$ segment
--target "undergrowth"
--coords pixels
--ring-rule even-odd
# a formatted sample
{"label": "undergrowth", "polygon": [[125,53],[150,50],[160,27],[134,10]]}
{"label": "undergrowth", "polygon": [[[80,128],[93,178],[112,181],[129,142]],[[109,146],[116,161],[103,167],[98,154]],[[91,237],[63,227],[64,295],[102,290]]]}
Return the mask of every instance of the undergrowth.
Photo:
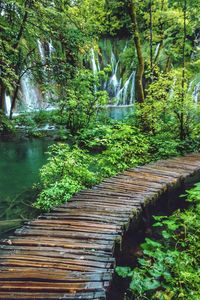
{"label": "undergrowth", "polygon": [[158,228],[160,233],[157,239],[146,238],[145,242],[141,246],[143,255],[138,260],[138,265],[136,268],[124,267],[117,267],[116,270],[119,275],[125,278],[130,277],[130,283],[128,295],[125,299],[148,299],[171,300],[179,299],[186,300],[200,300],[200,242],[199,237],[200,233],[200,182],[195,187],[187,192],[187,201],[190,202],[190,208],[183,211],[178,210],[171,217],[161,216],[154,217],[155,221],[154,227]]}

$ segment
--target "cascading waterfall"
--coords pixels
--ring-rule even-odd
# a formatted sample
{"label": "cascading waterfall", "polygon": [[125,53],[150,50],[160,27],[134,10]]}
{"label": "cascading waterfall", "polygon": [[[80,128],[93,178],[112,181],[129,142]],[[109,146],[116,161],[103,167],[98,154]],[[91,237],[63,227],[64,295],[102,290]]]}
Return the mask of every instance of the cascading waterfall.
{"label": "cascading waterfall", "polygon": [[194,103],[198,104],[197,103],[199,102],[200,96],[200,81],[199,83],[197,78],[196,78],[192,80],[189,85],[188,90],[189,93],[192,94],[192,99],[193,97]]}
{"label": "cascading waterfall", "polygon": [[199,97],[200,93],[200,81],[195,87],[192,95],[195,103],[197,104],[199,101],[200,95]]}
{"label": "cascading waterfall", "polygon": [[[29,69],[24,74],[21,79],[20,84],[20,88],[18,96],[19,101],[17,101],[17,105],[14,109],[14,115],[15,115],[21,112],[28,111],[34,111],[42,109],[49,110],[53,108],[49,101],[52,97],[52,94],[49,92],[42,94],[39,85],[34,80],[33,75]],[[51,40],[48,44],[48,53],[45,52],[44,46],[42,42],[38,39],[37,43],[38,45],[38,51],[41,62],[43,66],[42,68],[43,74],[43,82],[48,84],[48,75],[46,65],[47,59],[47,55],[51,61],[52,54],[55,50],[53,46]],[[12,99],[11,99],[10,95],[5,94],[5,114],[10,115]]]}
{"label": "cascading waterfall", "polygon": [[[114,52],[114,48],[111,44],[110,50],[110,54],[107,54],[107,59],[103,60],[102,56],[104,55],[106,56],[101,48],[99,48],[100,54],[95,51],[93,47],[91,50],[91,54],[90,56],[91,60],[90,64],[94,74],[97,74],[98,71],[102,70],[109,64],[111,67],[111,74],[109,79],[104,81],[101,88],[107,91],[110,97],[112,105],[116,106],[127,105],[133,105],[135,98],[135,71],[134,67],[131,73],[127,79],[127,77],[125,68],[121,65],[120,57]],[[123,54],[127,48],[127,41],[122,52]],[[100,57],[102,58],[100,61]]]}
{"label": "cascading waterfall", "polygon": [[[45,49],[43,44],[39,39],[38,42],[38,48],[41,61],[42,65],[43,78],[43,82],[48,85],[49,83],[53,84],[53,83],[49,78],[48,70],[47,65],[47,58],[50,62],[52,59],[52,55],[55,51],[55,49],[53,46],[52,41],[48,42],[48,51],[45,51]],[[41,107],[47,109],[51,109],[55,108],[48,102],[55,97],[54,96],[50,91],[46,91],[43,95],[43,107]],[[46,53],[47,52],[49,53]]]}
{"label": "cascading waterfall", "polygon": [[159,51],[161,43],[158,43],[155,50],[154,57],[155,58],[157,58]]}
{"label": "cascading waterfall", "polygon": [[91,50],[91,62],[93,73],[95,74],[99,71],[100,71],[99,61],[98,64],[96,61],[95,52],[93,48]]}
{"label": "cascading waterfall", "polygon": [[42,42],[38,39],[37,41],[39,53],[42,64],[45,65],[46,63],[46,56],[44,48]]}
{"label": "cascading waterfall", "polygon": [[[117,93],[115,98],[118,100],[117,104],[120,105],[120,104],[124,105],[131,104],[129,105],[133,104],[133,102],[135,94],[135,72],[134,70],[128,79],[125,83],[123,87],[120,89],[118,93]],[[131,85],[130,94],[128,92],[130,87]]]}
{"label": "cascading waterfall", "polygon": [[12,103],[11,102],[11,97],[9,95],[5,94],[5,111],[6,115],[9,115],[10,113]]}
{"label": "cascading waterfall", "polygon": [[[107,63],[102,63],[99,56],[94,49],[91,49],[91,68],[95,74],[101,70],[107,65],[110,64],[111,66],[111,75],[109,79],[102,83],[102,88],[108,91],[111,101],[115,105],[128,105],[134,103],[135,77],[135,71],[132,71],[128,78],[124,74],[126,70],[121,71],[122,68],[119,56],[113,46],[108,50],[109,54],[107,58]],[[14,114],[25,111],[32,111],[42,109],[53,109],[52,105],[48,101],[53,98],[52,93],[47,91],[42,93],[39,85],[34,80],[33,75],[30,70],[24,73],[21,79],[17,105],[14,110]],[[42,67],[42,71],[43,83],[50,84],[48,73],[47,62],[52,59],[52,55],[55,50],[51,40],[48,44],[44,44],[39,38],[37,41],[38,49],[38,53],[41,61]],[[8,115],[10,114],[11,104],[12,101],[10,96],[6,94],[6,103],[5,108]],[[127,48],[127,41],[122,51],[125,52]]]}
{"label": "cascading waterfall", "polygon": [[[91,49],[90,58],[90,64],[94,74],[96,74],[110,64],[111,70],[109,78],[102,83],[101,89],[106,90],[110,97],[109,106],[122,106],[133,105],[135,98],[135,77],[136,73],[134,65],[126,67],[122,62],[121,56],[126,52],[128,45],[128,41],[114,41],[104,39],[106,40],[101,41],[97,52],[94,48]],[[14,110],[14,113],[37,110],[41,109],[50,110],[54,108],[51,103],[50,99],[56,98],[51,92],[47,91],[42,93],[39,85],[33,79],[33,74],[28,70],[21,78],[21,87],[19,93],[19,101],[17,102],[17,106]],[[55,83],[49,77],[49,73],[47,63],[51,61],[53,53],[56,51],[51,41],[43,43],[39,38],[37,41],[39,57],[42,65],[42,73],[43,83],[47,85]],[[199,100],[200,84],[195,78],[190,84],[188,91],[190,91],[196,104]],[[10,114],[11,104],[11,97],[6,94],[5,97],[5,110],[8,115]],[[156,56],[159,50],[160,45],[158,42],[154,55]],[[175,84],[175,81],[170,92],[170,97],[172,97]],[[96,86],[94,90],[98,90]]]}
{"label": "cascading waterfall", "polygon": [[30,71],[27,71],[23,76],[21,80],[21,87],[22,99],[23,103],[21,103],[23,109],[24,106],[25,111],[29,111],[36,110],[40,108],[40,97],[41,99],[40,93],[37,87],[33,82],[33,80],[32,75]]}

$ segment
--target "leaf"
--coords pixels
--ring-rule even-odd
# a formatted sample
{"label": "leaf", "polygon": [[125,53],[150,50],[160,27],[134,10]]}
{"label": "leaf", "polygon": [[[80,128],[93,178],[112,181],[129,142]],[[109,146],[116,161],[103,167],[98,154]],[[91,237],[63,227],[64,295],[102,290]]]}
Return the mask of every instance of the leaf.
{"label": "leaf", "polygon": [[133,273],[131,268],[129,267],[116,267],[115,270],[119,276],[124,277],[122,278],[131,277]]}

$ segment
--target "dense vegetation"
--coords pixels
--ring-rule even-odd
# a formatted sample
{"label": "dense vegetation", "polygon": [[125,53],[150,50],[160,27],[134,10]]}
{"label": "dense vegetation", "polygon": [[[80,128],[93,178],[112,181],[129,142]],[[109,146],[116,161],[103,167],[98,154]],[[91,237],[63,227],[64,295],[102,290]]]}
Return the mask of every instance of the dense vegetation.
{"label": "dense vegetation", "polygon": [[199,221],[200,215],[200,182],[195,187],[187,192],[187,200],[190,205],[189,209],[182,211],[178,210],[171,217],[161,216],[154,217],[155,222],[153,226],[157,230],[155,239],[146,238],[145,242],[141,245],[142,254],[138,261],[138,266],[133,269],[129,267],[117,267],[117,271],[120,276],[126,277],[130,277],[130,299],[157,299],[161,300],[180,299],[195,300],[199,299],[200,293],[200,286],[199,267],[200,259],[199,255],[200,245],[199,237],[200,233],[200,225]]}

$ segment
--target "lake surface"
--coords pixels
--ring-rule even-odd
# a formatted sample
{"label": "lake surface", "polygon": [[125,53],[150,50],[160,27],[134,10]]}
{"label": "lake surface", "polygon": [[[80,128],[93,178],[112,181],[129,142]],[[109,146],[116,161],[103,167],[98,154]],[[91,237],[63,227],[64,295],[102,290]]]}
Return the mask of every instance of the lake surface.
{"label": "lake surface", "polygon": [[10,141],[0,140],[0,235],[4,234],[10,229],[14,228],[20,225],[22,220],[30,219],[39,213],[39,212],[32,208],[32,203],[35,199],[37,193],[31,189],[34,183],[37,183],[39,179],[39,170],[45,163],[47,159],[47,154],[48,146],[53,143],[52,141],[43,139],[32,139],[28,140],[24,140]]}

